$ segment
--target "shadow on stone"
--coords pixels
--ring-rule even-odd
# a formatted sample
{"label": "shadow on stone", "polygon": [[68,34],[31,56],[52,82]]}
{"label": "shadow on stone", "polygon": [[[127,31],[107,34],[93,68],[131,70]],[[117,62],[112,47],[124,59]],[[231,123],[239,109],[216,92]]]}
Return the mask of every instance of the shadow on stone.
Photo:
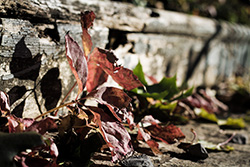
{"label": "shadow on stone", "polygon": [[59,77],[59,69],[57,68],[52,68],[44,75],[41,81],[41,90],[42,96],[45,100],[45,108],[48,110],[55,108],[61,96],[62,87],[61,83],[61,79],[57,78]]}
{"label": "shadow on stone", "polygon": [[[11,105],[16,101],[22,98],[24,94],[25,94],[27,90],[26,90],[25,86],[14,86],[8,93],[10,101],[10,105]],[[25,102],[25,100],[22,101],[22,102],[13,109],[11,113],[15,115],[16,116],[21,118],[23,113]]]}
{"label": "shadow on stone", "polygon": [[27,46],[26,45],[24,39],[26,38],[24,37],[16,44],[15,48],[15,52],[14,50],[12,61],[10,63],[10,68],[11,72],[14,76],[16,78],[27,80],[31,80],[36,81],[37,77],[38,77],[41,64],[41,59],[42,55],[40,54],[36,55],[33,59],[31,52]]}

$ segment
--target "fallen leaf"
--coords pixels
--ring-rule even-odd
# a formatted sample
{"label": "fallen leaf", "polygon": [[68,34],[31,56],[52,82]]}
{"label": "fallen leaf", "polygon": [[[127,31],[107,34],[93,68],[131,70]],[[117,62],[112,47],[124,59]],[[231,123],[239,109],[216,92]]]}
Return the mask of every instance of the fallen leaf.
{"label": "fallen leaf", "polygon": [[154,116],[151,115],[147,115],[143,118],[142,118],[140,122],[144,125],[142,126],[145,127],[148,125],[148,126],[157,124],[162,123],[160,121],[152,117]]}
{"label": "fallen leaf", "polygon": [[46,117],[46,118],[39,121],[35,121],[29,126],[24,130],[27,131],[34,131],[42,135],[46,133],[47,131],[56,129],[58,128],[56,123],[55,121],[57,120],[51,117]]}
{"label": "fallen leaf", "polygon": [[32,131],[39,133],[42,135],[46,133],[46,132],[50,130],[57,129],[57,124],[55,123],[55,119],[51,118],[53,117],[48,117],[39,121],[35,121],[34,119],[28,118],[18,118],[12,115],[11,114],[8,118],[9,126],[9,133],[21,132],[25,132]]}
{"label": "fallen leaf", "polygon": [[164,142],[171,144],[177,142],[174,140],[179,140],[185,138],[185,136],[182,132],[181,129],[172,124],[171,124],[167,126],[153,125],[152,125],[146,128],[151,134],[151,136],[155,138],[163,141]]}
{"label": "fallen leaf", "polygon": [[78,45],[76,41],[74,41],[68,34],[65,36],[66,48],[66,53],[67,59],[69,63],[71,69],[76,79],[78,86],[78,95],[82,92],[86,84],[87,80],[88,71],[87,62],[83,52],[79,45]]}
{"label": "fallen leaf", "polygon": [[202,108],[195,108],[194,110],[196,115],[200,116],[199,117],[209,121],[217,123],[218,121],[218,120],[215,114],[213,113],[209,113],[206,109]]}

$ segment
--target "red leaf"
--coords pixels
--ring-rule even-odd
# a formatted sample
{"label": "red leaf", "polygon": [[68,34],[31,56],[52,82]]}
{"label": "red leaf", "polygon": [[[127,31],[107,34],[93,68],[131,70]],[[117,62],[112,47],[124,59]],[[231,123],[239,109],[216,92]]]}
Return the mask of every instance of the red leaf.
{"label": "red leaf", "polygon": [[122,90],[117,88],[111,87],[102,87],[89,93],[86,97],[87,98],[95,98],[100,104],[104,104],[105,105],[109,108],[112,113],[120,122],[127,118],[127,117],[123,114],[127,112],[126,109],[126,108],[130,107],[131,98]]}
{"label": "red leaf", "polygon": [[120,109],[128,107],[132,99],[122,90],[118,88],[112,87],[102,87],[98,89],[91,92],[87,95],[87,97],[91,97],[96,99],[99,103],[103,104],[107,104],[111,105]]}
{"label": "red leaf", "polygon": [[121,160],[125,155],[132,153],[133,149],[131,142],[131,139],[129,134],[121,123],[117,121],[112,117],[105,113],[102,109],[95,107],[89,107],[90,111],[93,113],[101,131],[101,133],[104,139],[107,143],[111,151],[113,161]]}
{"label": "red leaf", "polygon": [[9,96],[5,93],[1,91],[0,92],[0,110],[2,114],[6,114],[10,112],[10,105]]}
{"label": "red leaf", "polygon": [[82,50],[76,42],[67,34],[65,37],[66,45],[66,53],[67,59],[69,63],[71,69],[77,81],[78,87],[78,94],[80,94],[83,90],[86,84],[86,83],[88,72],[87,62],[85,58],[84,54]]}
{"label": "red leaf", "polygon": [[148,129],[151,134],[152,137],[159,139],[167,143],[175,143],[176,141],[175,142],[176,138],[178,140],[185,138],[185,136],[179,128],[172,124],[171,124],[167,126],[152,125],[146,128]]}
{"label": "red leaf", "polygon": [[88,56],[92,48],[92,44],[91,37],[88,32],[88,28],[90,28],[93,24],[93,22],[96,16],[95,16],[94,12],[87,11],[83,13],[81,13],[81,18],[82,34],[82,42],[84,50],[86,56]]}
{"label": "red leaf", "polygon": [[[100,86],[95,83],[104,83],[99,80],[103,81],[107,79],[108,78],[98,78],[98,76],[103,76],[103,71],[112,77],[119,85],[128,90],[130,90],[140,86],[144,86],[142,84],[137,77],[137,76],[134,75],[132,71],[126,68],[117,65],[116,62],[118,60],[115,55],[111,52],[103,49],[97,48],[95,48],[91,54],[90,57],[88,64],[89,66],[88,71],[89,69],[88,81],[87,85],[92,87],[91,88],[87,87],[87,90],[90,91],[98,86]],[[98,72],[102,74],[96,74],[97,76],[96,78],[90,77],[91,75],[89,74],[93,74],[95,73]],[[99,70],[100,67],[104,71]]]}
{"label": "red leaf", "polygon": [[88,64],[88,71],[89,71],[88,73],[86,87],[88,92],[90,92],[95,89],[100,85],[107,81],[108,77],[108,74],[105,73],[102,68],[99,67],[95,62],[91,61],[89,61]]}

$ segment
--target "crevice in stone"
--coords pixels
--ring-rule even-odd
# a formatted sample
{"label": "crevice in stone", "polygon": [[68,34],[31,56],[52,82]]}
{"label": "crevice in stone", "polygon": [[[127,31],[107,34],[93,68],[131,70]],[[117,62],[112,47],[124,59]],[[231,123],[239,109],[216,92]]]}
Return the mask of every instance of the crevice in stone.
{"label": "crevice in stone", "polygon": [[107,49],[111,49],[114,50],[120,46],[118,45],[124,45],[128,42],[127,37],[127,33],[129,32],[125,31],[118,30],[112,29],[111,28],[109,33],[108,40],[109,41],[106,46],[105,48]]}

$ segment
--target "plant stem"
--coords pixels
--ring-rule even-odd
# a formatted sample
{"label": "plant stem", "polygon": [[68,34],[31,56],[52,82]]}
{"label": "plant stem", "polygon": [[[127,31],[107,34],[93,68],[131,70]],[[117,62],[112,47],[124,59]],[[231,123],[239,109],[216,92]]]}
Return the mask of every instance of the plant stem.
{"label": "plant stem", "polygon": [[66,106],[76,103],[76,101],[72,101],[74,102],[69,102],[61,105],[46,112],[36,117],[35,120],[39,119],[39,118],[44,116],[48,114],[53,112],[54,111]]}

